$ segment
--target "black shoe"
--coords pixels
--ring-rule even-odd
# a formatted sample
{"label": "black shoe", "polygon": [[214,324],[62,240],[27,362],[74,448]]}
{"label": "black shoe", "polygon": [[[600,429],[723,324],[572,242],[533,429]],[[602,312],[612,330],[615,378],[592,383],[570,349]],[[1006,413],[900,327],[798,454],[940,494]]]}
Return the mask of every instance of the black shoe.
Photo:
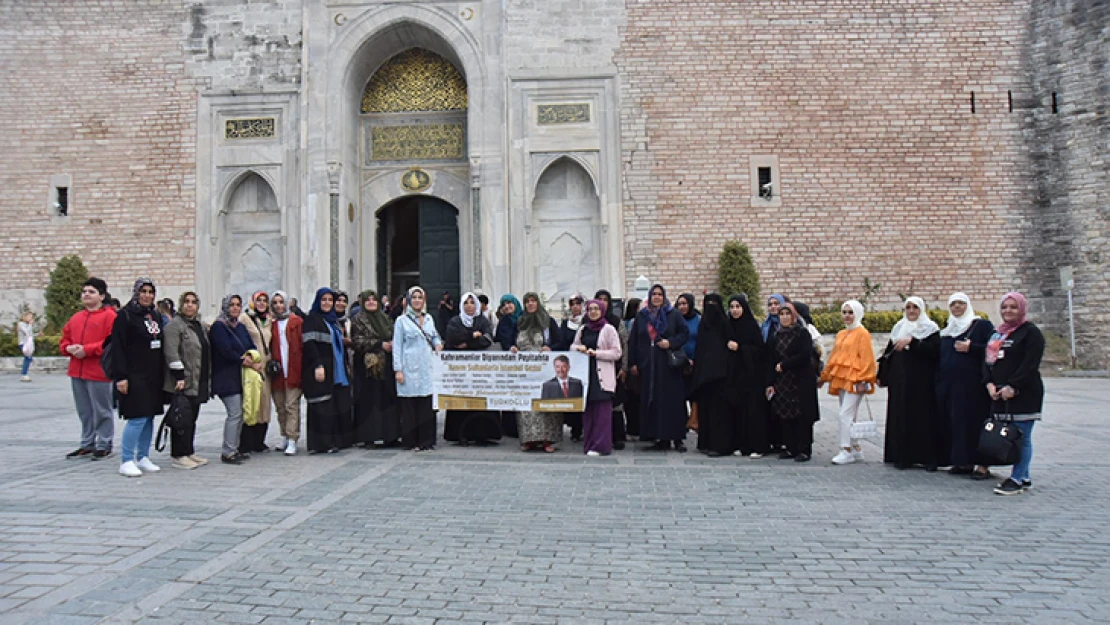
{"label": "black shoe", "polygon": [[67,454],[66,454],[65,458],[70,459],[83,457],[92,455],[96,452],[93,449],[79,448]]}
{"label": "black shoe", "polygon": [[794,458],[795,456],[794,454],[788,451],[784,451],[778,454],[778,458],[781,460],[788,460]]}
{"label": "black shoe", "polygon": [[675,451],[679,453],[686,453],[687,449],[686,445],[680,442],[676,442],[675,445]]}
{"label": "black shoe", "polygon": [[242,461],[237,453],[236,455],[229,456],[221,455],[220,458],[222,463],[237,465],[241,465]]}
{"label": "black shoe", "polygon": [[994,477],[989,471],[982,472],[978,471],[973,471],[970,475],[970,479],[977,481],[982,481],[990,479]]}
{"label": "black shoe", "polygon": [[669,442],[658,441],[649,447],[650,450],[659,451],[663,451],[668,450],[670,446]]}
{"label": "black shoe", "polygon": [[933,473],[938,471],[938,466],[934,464],[930,464],[925,467],[925,471],[928,472]]}
{"label": "black shoe", "polygon": [[811,458],[809,454],[799,453],[794,458],[794,462],[808,462]]}
{"label": "black shoe", "polygon": [[1023,479],[1022,484],[1023,489],[1027,491],[1032,489],[1033,487],[1033,483],[1029,480],[1024,480]]}
{"label": "black shoe", "polygon": [[1021,494],[1024,490],[1023,485],[1010,478],[1008,478],[1000,484],[994,489],[994,493],[1000,495],[1012,495]]}
{"label": "black shoe", "polygon": [[964,467],[954,466],[949,469],[948,473],[952,475],[969,475],[972,473],[973,469],[969,467]]}
{"label": "black shoe", "polygon": [[625,443],[622,441],[618,442],[615,442],[613,445],[614,450],[624,450],[625,448]]}
{"label": "black shoe", "polygon": [[240,453],[237,452],[234,456],[237,459],[241,461],[247,461],[251,459],[251,458],[250,454]]}
{"label": "black shoe", "polygon": [[104,450],[96,450],[92,455],[92,460],[98,460],[110,457],[112,456],[112,449],[106,449]]}

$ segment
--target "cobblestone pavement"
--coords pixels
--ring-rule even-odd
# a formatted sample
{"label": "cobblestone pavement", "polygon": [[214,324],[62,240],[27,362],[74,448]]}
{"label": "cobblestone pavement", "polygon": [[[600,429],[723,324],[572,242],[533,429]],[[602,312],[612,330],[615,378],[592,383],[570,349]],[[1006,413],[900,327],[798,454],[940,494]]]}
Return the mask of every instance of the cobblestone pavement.
{"label": "cobblestone pavement", "polygon": [[[165,453],[152,455],[165,470],[135,480],[117,476],[118,461],[64,460],[79,432],[66,377],[39,375],[31,385],[0,375],[0,625],[123,623],[648,623],[1110,623],[1109,447],[1103,408],[1110,399],[1110,380],[1050,380],[1046,417],[1035,433],[1034,492],[1008,499],[991,494],[991,483],[884,467],[873,445],[866,464],[832,467],[836,402],[823,394],[815,461],[805,465],[773,459],[709,459],[699,455],[626,450],[607,458],[587,459],[567,441],[557,455],[522,454],[511,439],[487,448],[444,446],[432,454],[348,450],[336,456],[262,454],[240,468],[216,463],[191,471],[173,470]],[[198,437],[198,452],[216,460],[222,416],[218,402],[204,406]],[[870,403],[877,418],[884,410],[881,392]]]}

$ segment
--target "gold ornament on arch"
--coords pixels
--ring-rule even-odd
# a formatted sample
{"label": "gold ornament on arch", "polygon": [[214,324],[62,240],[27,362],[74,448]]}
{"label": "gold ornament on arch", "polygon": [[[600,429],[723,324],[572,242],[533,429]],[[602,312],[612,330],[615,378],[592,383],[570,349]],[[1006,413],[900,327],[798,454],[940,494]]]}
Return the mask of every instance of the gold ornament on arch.
{"label": "gold ornament on arch", "polygon": [[467,83],[458,69],[447,60],[431,51],[420,48],[411,48],[392,57],[377,70],[365,87],[362,98],[361,109],[362,114],[373,113],[459,111],[468,109]]}

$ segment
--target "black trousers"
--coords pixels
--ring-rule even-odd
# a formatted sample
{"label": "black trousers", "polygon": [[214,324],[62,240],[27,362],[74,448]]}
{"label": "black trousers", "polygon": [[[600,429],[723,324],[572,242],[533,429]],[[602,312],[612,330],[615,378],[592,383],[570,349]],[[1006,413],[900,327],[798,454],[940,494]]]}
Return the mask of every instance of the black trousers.
{"label": "black trousers", "polygon": [[612,412],[612,441],[615,443],[622,443],[626,441],[627,436],[625,426],[625,419],[624,410]]}
{"label": "black trousers", "polygon": [[427,449],[435,446],[436,440],[436,415],[432,409],[432,396],[421,396],[419,397],[398,397],[398,401],[401,423],[402,445],[406,448],[420,448]]}
{"label": "black trousers", "polygon": [[774,419],[780,424],[783,442],[787,451],[795,455],[801,454],[812,455],[813,433],[813,422],[806,418],[788,419]]}
{"label": "black trousers", "polygon": [[261,423],[251,426],[245,425],[241,426],[240,443],[238,448],[240,453],[248,454],[254,452],[262,452],[267,451],[266,439],[269,423]]}
{"label": "black trousers", "polygon": [[188,397],[189,403],[191,409],[191,413],[190,417],[187,421],[185,428],[178,430],[171,430],[170,436],[171,456],[175,458],[194,455],[195,453],[194,443],[196,428],[196,424],[199,416],[200,402],[198,398],[194,397]]}

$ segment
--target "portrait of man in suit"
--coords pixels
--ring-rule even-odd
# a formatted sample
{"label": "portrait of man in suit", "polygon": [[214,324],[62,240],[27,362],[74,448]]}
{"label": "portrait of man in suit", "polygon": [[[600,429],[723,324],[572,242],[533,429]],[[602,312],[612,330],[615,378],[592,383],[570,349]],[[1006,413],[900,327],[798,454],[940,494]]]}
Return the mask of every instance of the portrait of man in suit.
{"label": "portrait of man in suit", "polygon": [[556,376],[550,380],[544,382],[542,389],[542,399],[578,398],[583,397],[583,384],[581,380],[569,376],[570,368],[570,362],[568,356],[560,355],[555,358],[554,365]]}

